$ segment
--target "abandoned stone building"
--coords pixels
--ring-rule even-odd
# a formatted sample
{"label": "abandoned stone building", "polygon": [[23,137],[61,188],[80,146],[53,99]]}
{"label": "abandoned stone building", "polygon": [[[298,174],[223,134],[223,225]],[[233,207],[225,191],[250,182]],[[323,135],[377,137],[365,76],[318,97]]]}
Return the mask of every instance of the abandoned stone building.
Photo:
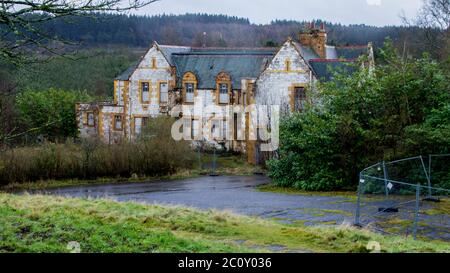
{"label": "abandoned stone building", "polygon": [[[218,133],[221,137],[208,138],[230,150],[244,152],[249,155],[249,161],[253,161],[254,141],[249,139],[248,133],[253,125],[250,115],[238,116],[233,113],[230,117],[210,118],[196,112],[193,105],[214,106],[225,109],[231,106],[246,106],[256,104],[279,105],[283,114],[301,111],[306,103],[312,103],[306,92],[314,92],[315,82],[331,80],[335,69],[345,67],[347,63],[356,61],[362,55],[367,56],[368,64],[373,65],[373,50],[371,44],[358,46],[347,46],[343,47],[327,45],[327,35],[324,25],[318,28],[312,24],[300,32],[297,40],[290,38],[279,48],[197,48],[182,46],[159,45],[156,41],[139,61],[116,78],[114,82],[114,102],[80,103],[76,104],[77,122],[81,137],[96,137],[107,143],[115,143],[136,138],[150,118],[162,115],[172,115],[183,119],[183,132],[189,132],[195,140],[200,129],[205,135]],[[174,114],[175,106],[182,107],[183,115]]]}

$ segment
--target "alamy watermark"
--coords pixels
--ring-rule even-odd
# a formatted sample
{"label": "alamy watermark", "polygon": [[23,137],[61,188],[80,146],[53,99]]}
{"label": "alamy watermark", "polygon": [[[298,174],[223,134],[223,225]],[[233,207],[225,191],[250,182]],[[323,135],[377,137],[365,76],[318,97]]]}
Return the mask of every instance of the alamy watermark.
{"label": "alamy watermark", "polygon": [[182,140],[214,142],[231,141],[258,141],[260,144],[260,151],[265,152],[269,152],[276,151],[279,147],[279,137],[280,105],[258,105],[254,104],[246,106],[238,105],[205,105],[199,101],[192,105],[178,105],[172,109],[172,117],[180,118],[173,124],[171,132],[173,139],[178,141]]}

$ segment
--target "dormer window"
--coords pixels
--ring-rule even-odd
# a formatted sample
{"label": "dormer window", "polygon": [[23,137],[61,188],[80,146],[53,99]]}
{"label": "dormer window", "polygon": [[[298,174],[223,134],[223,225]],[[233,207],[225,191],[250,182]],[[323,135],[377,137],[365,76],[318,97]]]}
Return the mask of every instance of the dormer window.
{"label": "dormer window", "polygon": [[221,72],[216,78],[217,87],[216,92],[216,103],[220,105],[227,104],[229,104],[231,100],[231,78],[227,73],[223,72]]}
{"label": "dormer window", "polygon": [[187,72],[183,77],[182,85],[183,87],[182,91],[183,99],[183,103],[188,104],[193,104],[195,100],[195,96],[197,95],[197,89],[196,91],[197,85],[197,79],[195,75],[191,72]]}
{"label": "dormer window", "polygon": [[224,83],[223,83],[219,85],[219,103],[222,104],[227,104],[229,101],[229,96],[228,92],[229,88],[228,84]]}
{"label": "dormer window", "polygon": [[186,83],[185,86],[186,93],[185,96],[185,102],[190,103],[194,103],[194,84],[192,83]]}

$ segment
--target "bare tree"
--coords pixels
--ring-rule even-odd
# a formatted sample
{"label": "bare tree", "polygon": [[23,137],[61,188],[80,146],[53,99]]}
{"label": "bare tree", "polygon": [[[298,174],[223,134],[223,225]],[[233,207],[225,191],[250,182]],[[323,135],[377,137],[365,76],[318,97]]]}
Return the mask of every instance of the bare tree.
{"label": "bare tree", "polygon": [[45,23],[58,18],[74,16],[88,16],[94,12],[123,12],[143,7],[159,0],[0,0],[0,57],[17,64],[25,60],[29,60],[29,55],[24,53],[25,50],[32,51],[38,50],[58,55],[57,46],[52,46],[53,41],[59,46],[61,42],[66,43],[70,41],[64,41],[60,38],[49,35],[42,27]]}
{"label": "bare tree", "polygon": [[448,57],[450,45],[450,0],[423,0],[423,5],[418,14],[417,18],[411,22],[403,17],[404,23],[417,25],[425,29],[426,41],[431,49],[436,51],[442,57]]}

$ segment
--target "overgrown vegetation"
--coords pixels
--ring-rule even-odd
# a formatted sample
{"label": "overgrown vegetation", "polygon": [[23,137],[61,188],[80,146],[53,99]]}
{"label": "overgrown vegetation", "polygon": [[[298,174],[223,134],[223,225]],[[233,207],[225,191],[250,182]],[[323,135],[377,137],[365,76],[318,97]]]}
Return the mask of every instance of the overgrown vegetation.
{"label": "overgrown vegetation", "polygon": [[64,57],[56,57],[45,62],[41,62],[19,67],[0,63],[0,147],[4,145],[26,144],[35,143],[43,138],[52,141],[63,141],[68,137],[76,137],[77,129],[75,122],[75,112],[74,103],[78,101],[83,102],[112,100],[113,84],[114,78],[137,60],[141,51],[113,49],[109,51],[103,50],[93,50],[81,52],[72,58]]}
{"label": "overgrown vegetation", "polygon": [[85,92],[74,92],[54,89],[52,88],[45,91],[26,91],[18,95],[16,99],[16,105],[20,114],[21,122],[29,127],[27,133],[23,136],[33,139],[35,135],[41,135],[47,139],[54,140],[64,140],[70,137],[77,137],[78,133],[74,106],[76,102],[83,101],[90,101],[91,97]]}
{"label": "overgrown vegetation", "polygon": [[[375,70],[361,69],[350,76],[336,75],[334,80],[322,85],[317,99],[323,103],[312,106],[304,112],[296,114],[282,122],[280,135],[281,145],[278,159],[271,160],[268,165],[270,170],[269,174],[278,186],[287,186],[305,190],[316,190],[321,191],[354,188],[357,184],[358,172],[371,163],[411,156],[444,153],[450,153],[450,74],[435,61],[425,55],[419,59],[408,58],[398,53],[389,41],[380,52],[380,60]],[[435,186],[449,187],[450,173]]]}
{"label": "overgrown vegetation", "polygon": [[4,150],[0,155],[0,180],[3,184],[17,182],[24,182],[53,179],[89,179],[103,177],[159,176],[173,174],[178,170],[191,167],[194,163],[195,155],[187,142],[176,142],[170,136],[170,129],[173,122],[168,116],[150,120],[148,129],[148,133],[144,133],[142,138],[134,142],[126,142],[116,145],[107,145],[95,140],[85,140],[80,143],[67,142],[63,144],[47,143],[42,145]]}
{"label": "overgrown vegetation", "polygon": [[385,236],[349,227],[330,228],[296,227],[249,217],[239,216],[226,212],[211,211],[203,212],[180,207],[168,207],[144,205],[133,203],[122,203],[106,200],[93,200],[71,199],[59,197],[0,194],[0,225],[2,229],[2,239],[0,243],[0,252],[68,252],[73,249],[67,248],[68,242],[79,242],[81,252],[273,252],[273,246],[277,246],[277,251],[293,252],[369,252],[366,247],[369,241],[376,241],[380,243],[382,252],[449,252],[449,244],[441,242],[426,242],[390,236]]}

